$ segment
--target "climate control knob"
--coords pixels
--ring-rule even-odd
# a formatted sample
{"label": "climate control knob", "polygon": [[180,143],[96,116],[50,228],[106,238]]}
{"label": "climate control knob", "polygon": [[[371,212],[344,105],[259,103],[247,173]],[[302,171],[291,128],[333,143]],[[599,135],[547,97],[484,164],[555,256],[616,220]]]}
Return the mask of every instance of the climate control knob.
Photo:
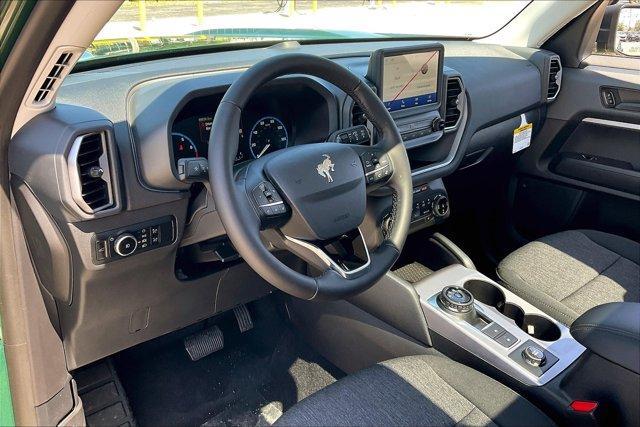
{"label": "climate control knob", "polygon": [[449,212],[449,201],[447,195],[441,194],[434,198],[432,205],[432,211],[436,217],[442,217],[446,216]]}
{"label": "climate control knob", "polygon": [[124,233],[117,237],[114,243],[114,251],[119,255],[123,257],[129,256],[133,254],[137,248],[137,240],[135,236],[129,233]]}

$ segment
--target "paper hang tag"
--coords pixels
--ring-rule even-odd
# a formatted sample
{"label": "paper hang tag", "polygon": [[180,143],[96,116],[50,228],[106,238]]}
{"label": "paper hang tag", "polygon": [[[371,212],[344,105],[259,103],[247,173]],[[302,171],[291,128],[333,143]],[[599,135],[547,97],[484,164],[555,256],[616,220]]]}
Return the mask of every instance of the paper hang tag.
{"label": "paper hang tag", "polygon": [[516,153],[530,146],[532,137],[533,123],[527,123],[525,114],[521,114],[521,122],[520,126],[513,131],[513,142],[512,153]]}

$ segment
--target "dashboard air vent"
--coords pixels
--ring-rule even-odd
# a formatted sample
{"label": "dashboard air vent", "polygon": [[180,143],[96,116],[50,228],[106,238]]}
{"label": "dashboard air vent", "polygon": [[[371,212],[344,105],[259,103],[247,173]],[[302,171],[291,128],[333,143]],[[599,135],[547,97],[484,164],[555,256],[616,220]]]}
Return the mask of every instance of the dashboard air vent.
{"label": "dashboard air vent", "polygon": [[83,211],[92,214],[113,206],[113,185],[111,178],[107,136],[105,132],[96,132],[80,136],[75,140],[70,151],[68,159],[69,172],[74,200]]}
{"label": "dashboard air vent", "polygon": [[557,96],[560,90],[562,71],[560,60],[557,56],[550,59],[549,72],[549,80],[547,92],[547,100],[549,101],[554,100]]}
{"label": "dashboard air vent", "polygon": [[352,107],[351,114],[351,118],[352,126],[365,125],[367,124],[367,119],[361,107],[356,103],[354,103]]}
{"label": "dashboard air vent", "polygon": [[52,95],[55,91],[62,80],[68,73],[71,65],[74,53],[72,52],[64,51],[56,56],[55,62],[50,65],[48,73],[39,87],[33,98],[33,104],[45,104],[50,102]]}
{"label": "dashboard air vent", "polygon": [[456,77],[448,78],[447,85],[446,101],[445,124],[445,129],[455,128],[461,116],[461,109],[459,97],[462,92],[462,86],[460,78]]}

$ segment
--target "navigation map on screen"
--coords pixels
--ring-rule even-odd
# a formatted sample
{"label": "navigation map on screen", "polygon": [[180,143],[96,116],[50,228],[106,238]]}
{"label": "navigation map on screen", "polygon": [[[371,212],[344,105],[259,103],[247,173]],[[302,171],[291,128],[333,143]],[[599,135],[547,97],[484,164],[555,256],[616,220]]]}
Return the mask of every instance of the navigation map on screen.
{"label": "navigation map on screen", "polygon": [[437,102],[439,61],[439,50],[385,57],[384,60],[382,98],[385,107],[390,111],[394,111],[433,103]]}

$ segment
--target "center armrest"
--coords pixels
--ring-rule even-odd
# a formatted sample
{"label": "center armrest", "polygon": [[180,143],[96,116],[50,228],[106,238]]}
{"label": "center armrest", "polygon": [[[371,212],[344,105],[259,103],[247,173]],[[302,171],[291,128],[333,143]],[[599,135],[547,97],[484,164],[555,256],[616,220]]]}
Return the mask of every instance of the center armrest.
{"label": "center armrest", "polygon": [[640,304],[628,302],[604,304],[591,309],[575,320],[571,327],[571,334],[579,342],[594,353],[610,361],[634,372],[640,374]]}

